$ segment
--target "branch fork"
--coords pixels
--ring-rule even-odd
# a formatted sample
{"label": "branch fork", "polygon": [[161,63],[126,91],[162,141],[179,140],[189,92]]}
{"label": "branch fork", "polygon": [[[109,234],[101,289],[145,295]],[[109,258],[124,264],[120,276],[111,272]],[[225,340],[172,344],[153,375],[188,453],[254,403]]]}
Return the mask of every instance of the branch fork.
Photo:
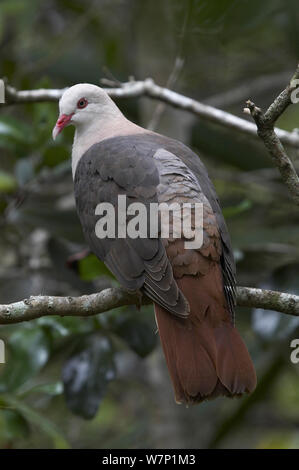
{"label": "branch fork", "polygon": [[257,127],[257,133],[264,143],[265,146],[269,152],[274,164],[278,169],[281,175],[283,181],[287,187],[294,203],[299,206],[299,177],[291,160],[287,154],[276,130],[274,126],[277,120],[292,102],[291,97],[292,92],[298,87],[298,82],[295,86],[294,80],[299,80],[299,65],[295,73],[287,87],[283,90],[269,107],[265,113],[250,100],[246,100],[246,107],[243,112],[251,115],[255,122]]}

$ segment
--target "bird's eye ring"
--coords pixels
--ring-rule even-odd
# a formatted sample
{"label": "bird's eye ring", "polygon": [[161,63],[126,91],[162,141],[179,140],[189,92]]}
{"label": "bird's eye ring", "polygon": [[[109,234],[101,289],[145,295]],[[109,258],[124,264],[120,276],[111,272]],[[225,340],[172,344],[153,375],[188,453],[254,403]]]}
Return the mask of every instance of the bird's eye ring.
{"label": "bird's eye ring", "polygon": [[85,98],[80,98],[77,103],[77,108],[81,109],[86,107],[88,103],[87,99]]}

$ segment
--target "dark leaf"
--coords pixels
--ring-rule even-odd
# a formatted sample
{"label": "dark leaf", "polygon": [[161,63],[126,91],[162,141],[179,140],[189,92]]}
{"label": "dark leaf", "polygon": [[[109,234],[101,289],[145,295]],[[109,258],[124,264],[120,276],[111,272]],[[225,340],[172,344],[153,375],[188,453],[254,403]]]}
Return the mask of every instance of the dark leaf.
{"label": "dark leaf", "polygon": [[9,116],[1,116],[0,121],[0,146],[3,147],[11,148],[11,145],[18,144],[18,145],[22,144],[27,146],[30,138],[30,128],[28,127],[22,122]]}
{"label": "dark leaf", "polygon": [[94,328],[94,324],[92,318],[84,318],[84,320],[81,318],[73,316],[68,317],[52,316],[46,316],[38,319],[37,324],[47,328],[51,336],[54,340],[64,338],[76,334],[86,334],[91,332]]}
{"label": "dark leaf", "polygon": [[87,419],[93,418],[97,411],[101,401],[106,391],[108,383],[115,378],[114,352],[112,348],[110,340],[108,338],[98,334],[94,334],[86,336],[72,356],[66,362],[63,368],[62,375],[67,405],[72,412]]}
{"label": "dark leaf", "polygon": [[13,440],[19,438],[23,438],[27,436],[30,431],[29,425],[25,418],[21,414],[14,410],[10,409],[2,409],[2,415],[4,419],[3,427],[4,429],[4,435],[5,439],[9,440]]}
{"label": "dark leaf", "polygon": [[38,412],[27,405],[17,398],[11,395],[4,395],[4,399],[7,405],[11,407],[16,411],[21,414],[26,421],[40,429],[40,430],[51,438],[55,447],[59,449],[64,449],[69,448],[69,444],[64,437],[52,422]]}
{"label": "dark leaf", "polygon": [[43,156],[42,163],[43,166],[54,167],[68,159],[70,155],[69,154],[69,150],[61,145],[51,145],[53,146],[48,146],[44,152]]}
{"label": "dark leaf", "polygon": [[43,329],[36,327],[24,328],[19,329],[12,334],[9,340],[8,347],[9,352],[6,365],[0,380],[0,391],[10,391],[18,389],[24,382],[36,374],[46,363],[48,359],[50,350],[49,339]]}
{"label": "dark leaf", "polygon": [[27,158],[28,159],[22,159],[18,160],[15,166],[15,172],[16,178],[19,184],[19,185],[23,186],[31,180],[34,176],[34,168],[33,163],[31,159]]}
{"label": "dark leaf", "polygon": [[111,316],[109,324],[111,330],[126,342],[132,350],[142,357],[146,357],[155,348],[157,335],[155,333],[156,328],[154,323],[153,316],[149,310],[152,310],[152,307],[143,307],[139,312],[137,308],[132,306],[130,309],[122,310]]}

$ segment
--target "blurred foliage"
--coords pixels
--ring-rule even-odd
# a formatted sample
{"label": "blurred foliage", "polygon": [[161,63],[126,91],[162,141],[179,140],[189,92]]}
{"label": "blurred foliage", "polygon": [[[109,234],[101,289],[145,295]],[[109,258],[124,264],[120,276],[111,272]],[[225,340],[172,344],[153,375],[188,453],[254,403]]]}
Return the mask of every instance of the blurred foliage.
{"label": "blurred foliage", "polygon": [[69,408],[76,414],[88,419],[94,417],[105,393],[108,383],[115,378],[114,350],[107,336],[96,334],[90,334],[85,337],[83,342],[81,338],[76,350],[64,365],[62,374],[66,399]]}
{"label": "blurred foliage", "polygon": [[[268,448],[298,447],[298,409],[299,367],[290,362],[290,340],[299,335],[297,319],[259,310],[238,309],[237,322],[257,366],[259,385],[253,396],[239,400],[218,399],[194,408],[178,407],[174,402],[165,363],[157,344],[156,329],[151,306],[139,310],[133,307],[120,309],[92,318],[70,318],[44,317],[30,323],[0,327],[0,336],[6,343],[7,364],[0,366],[0,448],[36,447],[135,448],[249,447]],[[0,75],[16,88],[63,87],[79,82],[99,83],[102,77],[125,81],[130,75],[142,80],[150,75],[160,85],[167,84],[179,57],[185,61],[173,87],[180,92],[215,105],[241,117],[245,99],[251,98],[265,108],[283,87],[295,68],[299,53],[297,1],[293,0],[211,0],[163,0],[156,2],[149,0],[48,0],[44,1],[2,0],[0,4]],[[85,245],[75,209],[69,158],[73,133],[69,127],[54,144],[50,132],[57,117],[57,103],[37,103],[0,108],[0,303],[8,303],[34,294],[71,295],[87,294],[117,284],[104,265],[91,254],[68,267],[68,257],[85,249]],[[216,186],[231,233],[237,261],[239,284],[277,289],[298,293],[299,245],[299,215],[261,143],[167,107],[160,117],[157,130],[185,142],[201,155]],[[156,102],[143,99],[118,100],[118,104],[130,119],[147,127],[156,108]],[[289,130],[298,127],[298,108],[294,106],[281,117],[279,126]],[[298,154],[293,151],[291,155],[298,168]]]}

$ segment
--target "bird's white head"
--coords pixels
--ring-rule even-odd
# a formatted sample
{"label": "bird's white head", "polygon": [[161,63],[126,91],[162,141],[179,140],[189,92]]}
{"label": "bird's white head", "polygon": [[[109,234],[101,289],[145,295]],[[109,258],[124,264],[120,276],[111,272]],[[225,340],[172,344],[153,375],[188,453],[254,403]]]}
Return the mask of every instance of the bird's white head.
{"label": "bird's white head", "polygon": [[104,120],[121,115],[120,111],[104,90],[98,86],[86,83],[82,83],[73,86],[67,89],[62,96],[59,102],[59,117],[53,130],[52,136],[55,141],[58,134],[67,126],[72,124],[79,128],[83,129],[89,126],[96,121]]}

